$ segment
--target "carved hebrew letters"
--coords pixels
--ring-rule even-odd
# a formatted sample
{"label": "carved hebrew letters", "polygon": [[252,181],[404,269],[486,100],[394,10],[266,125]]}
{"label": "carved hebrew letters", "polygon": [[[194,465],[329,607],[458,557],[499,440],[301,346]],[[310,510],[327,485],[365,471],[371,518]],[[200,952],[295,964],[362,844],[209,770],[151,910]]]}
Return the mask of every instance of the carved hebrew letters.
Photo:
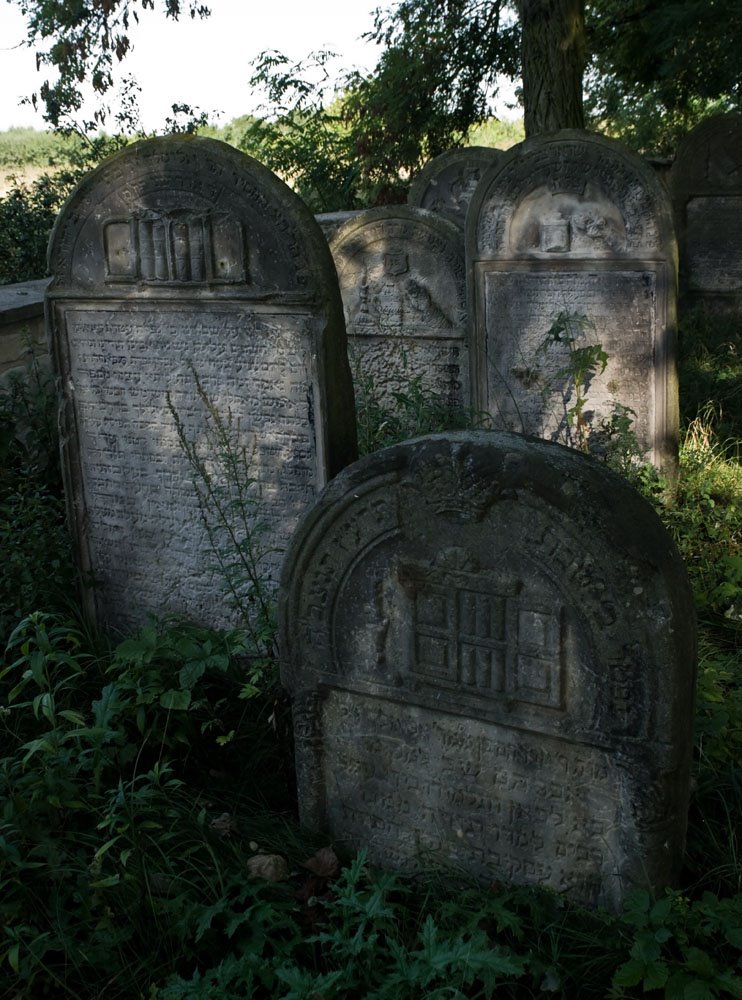
{"label": "carved hebrew letters", "polygon": [[[473,262],[470,308],[474,315],[474,406],[491,414],[494,425],[601,452],[616,413],[630,414],[641,454],[672,472],[677,460],[678,407],[675,368],[675,255],[670,207],[658,181],[639,159],[614,142],[585,133],[566,132],[530,140],[507,152],[485,175],[472,203],[467,225],[467,254]],[[598,346],[608,355],[607,367],[582,376],[577,353]]]}
{"label": "carved hebrew letters", "polygon": [[[302,821],[350,848],[367,847],[372,861],[413,870],[422,863],[454,864],[482,878],[543,884],[587,902],[618,906],[629,884],[670,880],[680,857],[688,787],[693,674],[691,600],[682,565],[653,513],[623,481],[567,449],[506,434],[465,433],[427,437],[382,451],[357,463],[330,484],[298,529],[285,565],[280,615],[284,682],[298,699],[297,765]],[[308,704],[312,704],[313,742],[304,747]]]}
{"label": "carved hebrew letters", "polygon": [[197,452],[213,488],[233,510],[233,490],[214,443],[211,405],[249,465],[249,517],[261,534],[261,571],[268,585],[277,578],[284,548],[301,513],[331,473],[355,456],[355,429],[340,298],[332,262],[321,232],[304,206],[280,181],[254,161],[214,141],[172,138],[129,146],[84,180],[61,215],[52,238],[50,261],[55,276],[49,295],[55,361],[62,385],[63,449],[69,508],[81,569],[96,580],[88,611],[104,624],[135,627],[151,613],[178,612],[214,627],[235,623],[234,595],[216,569],[237,543],[226,524],[210,522],[194,482],[194,462],[185,458],[183,437]]}

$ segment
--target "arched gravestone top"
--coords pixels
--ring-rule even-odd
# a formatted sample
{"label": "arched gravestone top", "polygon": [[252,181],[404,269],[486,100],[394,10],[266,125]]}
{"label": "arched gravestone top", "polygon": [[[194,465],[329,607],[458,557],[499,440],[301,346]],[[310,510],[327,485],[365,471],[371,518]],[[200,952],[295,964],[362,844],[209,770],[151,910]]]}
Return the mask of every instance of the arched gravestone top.
{"label": "arched gravestone top", "polygon": [[61,395],[62,450],[68,502],[81,568],[98,582],[89,599],[89,614],[108,625],[129,628],[145,620],[148,613],[178,612],[216,627],[235,624],[205,529],[170,405],[179,416],[187,439],[197,444],[219,490],[228,486],[218,469],[216,444],[209,452],[206,396],[247,451],[260,523],[268,529],[261,539],[270,550],[261,570],[277,578],[282,553],[298,516],[327,480],[357,455],[352,387],[336,271],[322,232],[302,200],[261,164],[223,143],[201,137],[176,137],[141,141],[120,151],[83,179],[63,207],[50,239],[49,260],[51,272],[47,314]]}
{"label": "arched gravestone top", "polygon": [[460,228],[434,213],[405,206],[369,209],[349,220],[335,233],[330,243],[343,298],[352,370],[363,383],[372,376],[375,390],[390,401],[394,392],[406,391],[411,378],[419,377],[425,387],[454,406],[468,405],[470,399],[466,302],[466,281],[463,240]]}
{"label": "arched gravestone top", "polygon": [[532,259],[624,257],[671,260],[674,254],[674,234],[671,210],[662,186],[654,172],[642,159],[618,142],[599,135],[573,130],[565,130],[529,139],[511,148],[487,171],[473,199],[467,225],[467,248],[473,260],[503,257]]}
{"label": "arched gravestone top", "polygon": [[608,356],[607,368],[591,378],[587,392],[590,441],[600,445],[602,421],[610,422],[616,404],[635,410],[633,429],[645,458],[671,473],[677,466],[678,406],[675,352],[677,254],[669,196],[649,166],[618,142],[585,132],[568,130],[532,138],[510,149],[484,175],[470,206],[466,228],[466,254],[472,268],[469,309],[474,322],[472,364],[475,408],[490,412],[497,428],[535,434],[563,443],[578,444],[566,414],[575,401],[574,387],[569,388],[570,356],[566,346],[547,339],[556,319],[570,316],[575,347],[600,343]]}
{"label": "arched gravestone top", "polygon": [[[270,297],[320,302],[334,286],[331,260],[311,213],[278,177],[257,161],[222,142],[201,137],[173,136],[132,144],[102,163],[80,183],[60,211],[49,245],[49,268],[53,278],[52,291],[96,292],[96,296],[125,294],[140,297],[178,296],[186,287],[190,294],[257,299]],[[152,247],[151,226],[161,224],[167,231],[161,252]]]}
{"label": "arched gravestone top", "polygon": [[449,150],[435,157],[427,163],[411,183],[407,204],[435,212],[463,227],[465,222],[467,210],[479,181],[488,168],[502,156],[502,151],[494,148],[475,146]]}
{"label": "arched gravestone top", "polygon": [[670,184],[680,248],[680,283],[684,301],[721,311],[729,310],[738,316],[741,310],[742,288],[742,115],[733,113],[707,118],[688,134],[680,146],[670,174]]}
{"label": "arched gravestone top", "polygon": [[678,551],[651,507],[622,479],[591,459],[558,445],[498,432],[461,432],[416,439],[368,456],[346,469],[329,485],[297,529],[285,564],[279,617],[283,682],[292,694],[301,821],[351,848],[367,845],[373,862],[413,870],[422,863],[452,864],[484,879],[543,884],[588,902],[619,906],[628,886],[671,883],[678,870],[684,842],[692,744],[695,637],[692,594]]}

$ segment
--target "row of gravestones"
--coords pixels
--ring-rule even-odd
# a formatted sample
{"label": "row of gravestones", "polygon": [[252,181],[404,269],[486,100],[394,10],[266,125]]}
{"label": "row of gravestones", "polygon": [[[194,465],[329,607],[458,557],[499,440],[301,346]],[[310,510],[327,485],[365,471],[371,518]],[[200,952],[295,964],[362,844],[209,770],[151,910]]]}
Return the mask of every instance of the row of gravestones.
{"label": "row of gravestones", "polygon": [[339,226],[337,215],[328,218],[327,231],[341,284],[356,391],[390,402],[414,374],[444,406],[470,408],[496,426],[602,451],[621,424],[621,416],[631,415],[638,453],[669,469],[675,460],[678,424],[675,343],[677,252],[673,225],[679,236],[681,307],[738,315],[742,308],[742,116],[728,115],[708,119],[687,137],[670,172],[667,191],[645,164],[614,143],[580,133],[566,133],[529,141],[506,152],[481,147],[450,151],[430,162],[410,186],[409,207],[358,212]]}
{"label": "row of gravestones", "polygon": [[[266,579],[283,568],[280,619],[283,678],[292,693],[302,819],[348,848],[367,845],[373,861],[412,868],[429,862],[465,868],[476,876],[547,885],[591,903],[619,904],[628,885],[672,881],[682,851],[690,764],[694,647],[692,600],[679,556],[654,514],[624,482],[578,453],[503,432],[431,436],[356,461],[353,391],[337,271],[320,227],[300,200],[262,165],[213,140],[176,137],[137,143],[103,164],[80,184],[62,210],[51,239],[47,313],[61,402],[62,452],[69,512],[91,615],[115,628],[135,627],[150,613],[178,612],[215,626],[235,623],[213,569],[214,549],[229,544],[206,519],[182,442],[189,442],[211,494],[230,506],[209,426],[209,407],[238,435],[254,481],[251,502],[265,527]],[[468,239],[481,350],[467,352],[475,383],[488,399],[504,301],[525,337],[535,304],[599,303],[628,371],[614,377],[640,380],[646,438],[664,455],[658,431],[657,370],[670,358],[671,229],[654,180],[635,159],[604,139],[571,134],[537,142],[529,163],[517,156],[474,196]],[[355,259],[351,232],[339,235],[357,290],[349,310],[361,329],[378,315],[425,317],[431,364],[457,343],[464,366],[467,348],[458,331],[463,304],[456,280],[442,270],[447,251],[440,219],[421,241],[413,217],[387,224],[357,236],[371,256]],[[429,253],[427,267],[412,262],[420,241]],[[613,313],[625,321],[626,351]]]}
{"label": "row of gravestones", "polygon": [[[680,257],[680,299],[682,307],[705,306],[717,313],[732,311],[739,316],[742,295],[742,114],[731,113],[709,117],[689,133],[681,144],[670,170],[662,173],[672,204]],[[482,147],[448,151],[431,161],[412,182],[408,201],[410,205],[430,210],[464,227],[467,211],[479,181],[488,168],[506,155],[498,150]]]}

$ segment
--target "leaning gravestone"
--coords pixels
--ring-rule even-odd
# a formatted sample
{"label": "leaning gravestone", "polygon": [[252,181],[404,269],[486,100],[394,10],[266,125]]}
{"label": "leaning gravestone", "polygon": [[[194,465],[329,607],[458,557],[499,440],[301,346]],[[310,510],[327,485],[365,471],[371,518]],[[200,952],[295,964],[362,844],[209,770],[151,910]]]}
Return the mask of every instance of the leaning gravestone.
{"label": "leaning gravestone", "polygon": [[730,114],[709,117],[691,131],[680,147],[669,177],[680,249],[680,286],[684,305],[710,307],[716,312],[742,313],[742,114]]}
{"label": "leaning gravestone", "polygon": [[345,470],[329,485],[297,530],[284,567],[280,620],[284,683],[292,694],[301,820],[351,850],[366,846],[372,863],[414,871],[425,865],[450,865],[483,879],[543,885],[585,902],[619,907],[628,887],[671,883],[678,870],[684,841],[691,760],[695,647],[692,596],[678,552],[652,509],[624,480],[583,455],[558,445],[499,432],[462,432],[416,439],[371,455]]}
{"label": "leaning gravestone", "polygon": [[463,227],[465,223],[467,211],[475,190],[483,174],[504,153],[496,148],[474,146],[449,150],[431,159],[412,181],[407,200],[410,206],[429,210]]}
{"label": "leaning gravestone", "polygon": [[[467,255],[472,274],[470,309],[474,319],[472,364],[475,408],[490,412],[497,428],[531,434],[582,447],[606,439],[606,427],[628,407],[634,414],[633,429],[641,452],[656,465],[672,470],[677,460],[678,398],[675,351],[676,255],[669,199],[650,167],[615,141],[573,130],[533,138],[508,151],[484,177],[471,204],[467,225]],[[599,345],[607,356],[605,371],[599,359],[591,372],[580,373],[590,349]]]}
{"label": "leaning gravestone", "polygon": [[394,393],[406,391],[412,378],[418,377],[423,390],[436,394],[448,407],[468,406],[470,400],[469,367],[466,314],[466,289],[463,239],[459,228],[429,212],[400,206],[367,210],[343,224],[329,243],[336,265],[344,305],[351,363],[357,391],[370,383],[380,398],[390,402]]}
{"label": "leaning gravestone", "polygon": [[[259,521],[268,527],[260,545],[277,551],[285,546],[299,516],[326,481],[355,456],[355,423],[340,296],[333,264],[320,229],[299,198],[263,166],[226,145],[209,139],[174,138],[137,142],[105,162],[82,182],[63,208],[51,238],[48,318],[62,398],[63,457],[69,506],[82,570],[96,580],[89,611],[108,624],[125,628],[142,622],[148,612],[179,612],[217,627],[233,621],[221,587],[210,570],[218,560],[211,547],[168,399],[181,422],[186,439],[198,448],[216,490],[228,487],[218,471],[218,448],[208,444],[207,398],[248,455]],[[276,575],[281,553],[273,550],[263,569]]]}

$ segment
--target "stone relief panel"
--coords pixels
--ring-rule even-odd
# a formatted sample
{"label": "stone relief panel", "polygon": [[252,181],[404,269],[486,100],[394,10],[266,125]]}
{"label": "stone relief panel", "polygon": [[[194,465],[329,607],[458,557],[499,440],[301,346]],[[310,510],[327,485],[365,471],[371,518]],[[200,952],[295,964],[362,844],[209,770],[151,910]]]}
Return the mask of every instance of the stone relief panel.
{"label": "stone relief panel", "polygon": [[395,393],[407,391],[411,379],[418,378],[424,388],[451,406],[467,406],[470,399],[464,259],[461,233],[454,225],[421,210],[400,207],[368,210],[345,223],[335,234],[330,245],[338,273],[348,332],[350,360],[358,393],[371,381],[378,396],[392,406]]}
{"label": "stone relief panel", "polygon": [[214,627],[234,625],[237,616],[223,578],[216,570],[218,551],[231,545],[225,527],[206,523],[176,423],[207,464],[216,490],[231,488],[209,445],[211,404],[250,461],[252,517],[262,525],[263,569],[269,587],[277,582],[283,552],[300,515],[329,477],[355,457],[355,415],[337,278],[325,240],[308,210],[279,180],[254,161],[212,140],[169,139],[141,142],[120,152],[83,181],[63,210],[52,238],[50,256],[54,277],[48,293],[48,318],[60,390],[66,492],[81,570],[96,582],[87,594],[89,614],[102,623],[124,629],[139,625],[152,613],[176,612]]}
{"label": "stone relief panel", "polygon": [[[613,141],[586,133],[567,131],[532,139],[508,151],[485,175],[472,203],[467,225],[467,254],[472,263],[469,304],[472,317],[472,377],[475,409],[490,413],[495,427],[537,435],[604,455],[618,414],[629,414],[637,448],[644,459],[672,473],[677,463],[678,404],[675,351],[676,327],[676,257],[671,210],[666,193],[650,168],[632,153]],[[590,348],[600,349],[608,358],[582,379],[577,361]]]}
{"label": "stone relief panel", "polygon": [[244,284],[248,279],[245,263],[245,242],[241,224],[233,218],[215,215],[194,215],[188,212],[172,213],[141,212],[123,220],[110,220],[104,226],[104,243],[106,254],[106,282],[186,283],[205,284],[216,282]]}
{"label": "stone relief panel", "polygon": [[619,478],[563,447],[506,434],[465,432],[419,439],[364,458],[331,483],[297,530],[284,570],[280,614],[283,680],[297,702],[296,752],[302,821],[351,849],[366,846],[375,862],[413,869],[427,863],[462,866],[480,878],[544,884],[588,902],[618,906],[628,885],[671,879],[680,859],[687,801],[694,669],[694,642],[690,593],[680,558],[650,508]]}

